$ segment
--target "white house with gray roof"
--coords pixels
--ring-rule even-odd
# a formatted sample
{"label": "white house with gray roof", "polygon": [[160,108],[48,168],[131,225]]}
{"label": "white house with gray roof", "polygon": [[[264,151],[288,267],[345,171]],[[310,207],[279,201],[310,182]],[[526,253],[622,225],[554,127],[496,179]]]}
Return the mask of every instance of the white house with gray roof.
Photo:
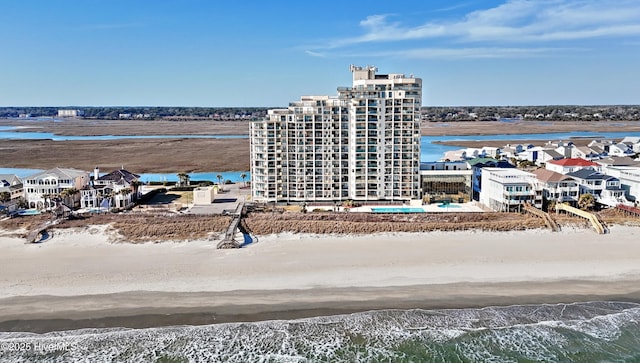
{"label": "white house with gray roof", "polygon": [[82,189],[88,185],[90,180],[90,173],[87,171],[69,168],[55,168],[29,176],[24,179],[24,194],[26,202],[30,208],[45,209],[49,209],[57,205],[52,197],[59,196],[64,190],[73,189],[78,190]]}

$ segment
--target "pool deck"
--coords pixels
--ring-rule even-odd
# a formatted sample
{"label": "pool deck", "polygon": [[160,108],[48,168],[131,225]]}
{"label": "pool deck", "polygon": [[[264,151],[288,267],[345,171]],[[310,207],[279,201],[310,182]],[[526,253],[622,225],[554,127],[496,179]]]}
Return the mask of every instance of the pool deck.
{"label": "pool deck", "polygon": [[[479,212],[483,212],[484,210],[473,203],[453,203],[448,207],[439,207],[439,203],[416,206],[403,205],[398,206],[382,205],[370,205],[351,208],[349,212],[359,212],[372,213],[374,208],[379,208],[383,209],[387,208],[398,209],[406,208],[412,210],[422,209],[426,213],[435,213],[454,212],[458,213]],[[306,209],[311,210],[320,209],[333,210],[332,207],[309,205]],[[337,210],[343,211],[342,206]],[[389,212],[392,213],[404,213],[402,212]],[[416,212],[407,212],[411,214]]]}

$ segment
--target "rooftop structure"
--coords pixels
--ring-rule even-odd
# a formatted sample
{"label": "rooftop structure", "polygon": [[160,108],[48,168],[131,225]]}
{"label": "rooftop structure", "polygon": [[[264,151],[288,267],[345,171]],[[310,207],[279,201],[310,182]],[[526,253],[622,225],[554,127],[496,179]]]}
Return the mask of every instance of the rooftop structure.
{"label": "rooftop structure", "polygon": [[260,202],[333,202],[349,199],[361,201],[407,201],[420,198],[419,164],[420,160],[420,112],[422,93],[422,79],[400,74],[377,74],[377,68],[350,66],[354,81],[351,87],[338,87],[338,96],[302,96],[300,101],[292,102],[287,109],[270,109],[265,120],[252,122],[250,129],[252,194],[253,200]]}

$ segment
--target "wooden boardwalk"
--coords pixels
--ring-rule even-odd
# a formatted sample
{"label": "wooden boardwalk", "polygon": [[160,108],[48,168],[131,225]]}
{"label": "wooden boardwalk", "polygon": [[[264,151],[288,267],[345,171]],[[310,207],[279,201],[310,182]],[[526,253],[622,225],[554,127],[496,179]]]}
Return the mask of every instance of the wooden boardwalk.
{"label": "wooden boardwalk", "polygon": [[35,243],[38,238],[38,236],[43,235],[47,230],[48,229],[54,226],[62,221],[62,219],[57,219],[53,220],[47,221],[39,225],[30,231],[27,235],[26,240],[27,238],[27,243]]}
{"label": "wooden boardwalk", "polygon": [[543,219],[547,227],[551,229],[554,232],[558,232],[560,229],[559,225],[551,218],[549,214],[528,204],[524,203],[524,210],[527,212],[539,217]]}
{"label": "wooden boardwalk", "polygon": [[586,219],[591,223],[596,232],[600,234],[604,234],[608,232],[608,229],[597,215],[572,207],[566,204],[560,203],[556,203],[556,212],[561,210],[577,215]]}
{"label": "wooden boardwalk", "polygon": [[244,208],[244,202],[240,202],[236,208],[235,212],[231,214],[233,218],[230,224],[225,233],[224,239],[217,244],[217,249],[221,249],[240,248],[243,242],[236,241],[235,236],[239,226]]}
{"label": "wooden boardwalk", "polygon": [[618,204],[616,207],[616,208],[625,212],[626,213],[634,215],[638,217],[640,217],[640,208],[629,206],[624,205],[622,204]]}

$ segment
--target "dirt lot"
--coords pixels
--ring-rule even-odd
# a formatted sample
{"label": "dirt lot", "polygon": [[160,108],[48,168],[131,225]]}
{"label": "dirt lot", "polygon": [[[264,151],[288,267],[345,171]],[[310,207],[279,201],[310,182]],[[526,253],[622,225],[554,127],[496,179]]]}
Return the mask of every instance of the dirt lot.
{"label": "dirt lot", "polygon": [[[0,140],[0,167],[46,169],[58,166],[90,170],[97,166],[104,170],[109,170],[123,166],[129,170],[139,173],[207,172],[240,171],[249,170],[249,139],[132,139],[127,140],[87,141],[13,140]],[[73,120],[60,122],[44,121],[0,120],[0,125],[22,126],[24,131],[44,131],[64,135],[165,135],[188,134],[248,134],[249,122],[245,121],[151,121]],[[544,122],[528,121],[517,123],[479,122],[424,123],[422,131],[424,135],[459,135],[494,134],[498,131],[505,134],[582,131],[640,131],[640,122]]]}

